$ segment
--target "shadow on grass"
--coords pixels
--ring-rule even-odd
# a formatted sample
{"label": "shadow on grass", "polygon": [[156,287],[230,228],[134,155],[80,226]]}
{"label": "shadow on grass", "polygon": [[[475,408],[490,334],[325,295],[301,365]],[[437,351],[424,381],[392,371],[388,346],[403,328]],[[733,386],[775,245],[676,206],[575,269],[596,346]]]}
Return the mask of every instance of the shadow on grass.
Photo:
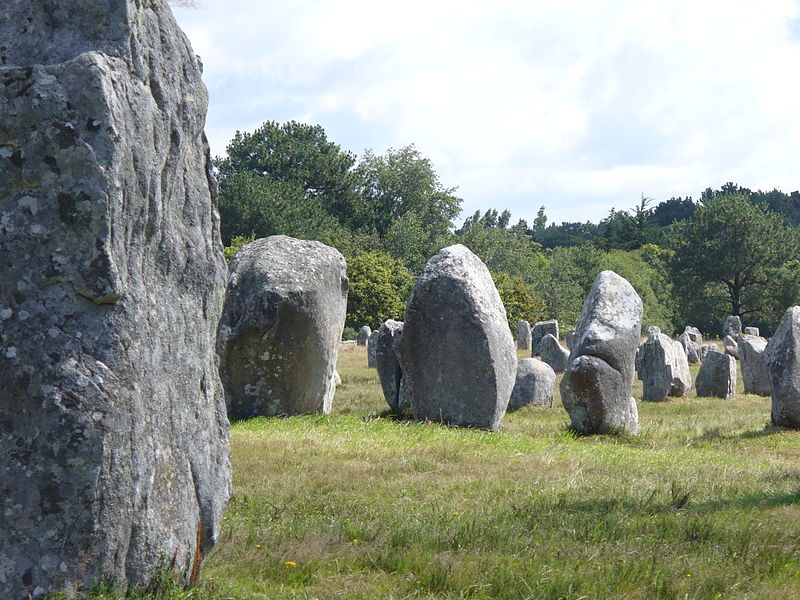
{"label": "shadow on grass", "polygon": [[691,440],[693,442],[716,441],[725,441],[751,439],[756,439],[769,436],[792,430],[782,427],[766,423],[763,429],[753,430],[732,434],[724,433],[722,429],[718,427],[711,428]]}

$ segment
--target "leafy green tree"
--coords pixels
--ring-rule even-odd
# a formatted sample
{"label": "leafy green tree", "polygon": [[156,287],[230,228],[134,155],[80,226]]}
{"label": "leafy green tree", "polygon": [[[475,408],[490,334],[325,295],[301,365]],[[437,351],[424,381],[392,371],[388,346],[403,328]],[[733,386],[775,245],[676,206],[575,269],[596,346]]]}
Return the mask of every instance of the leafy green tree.
{"label": "leafy green tree", "polygon": [[385,239],[393,225],[399,220],[411,214],[427,237],[426,252],[430,255],[437,250],[436,242],[449,233],[453,226],[453,219],[459,214],[461,199],[454,195],[455,188],[446,188],[442,186],[430,160],[426,158],[412,145],[396,150],[391,149],[383,156],[374,154],[371,150],[367,150],[354,171],[358,191],[362,197],[372,226],[381,240]]}
{"label": "leafy green tree", "polygon": [[269,176],[257,176],[247,171],[229,176],[221,182],[219,202],[222,240],[226,246],[237,236],[259,238],[277,234],[283,234],[302,239],[318,240],[345,250],[352,245],[352,234],[323,208],[321,199],[313,196],[307,196],[296,183],[272,180]]}
{"label": "leafy green tree", "polygon": [[546,317],[558,319],[564,329],[574,327],[579,320],[584,302],[598,273],[609,268],[628,280],[642,299],[644,307],[643,328],[656,324],[668,333],[674,330],[674,304],[670,286],[665,276],[663,262],[670,254],[652,245],[634,251],[613,250],[605,253],[589,243],[582,246],[558,248],[552,250],[544,267],[538,271],[534,285],[534,293],[544,301]]}
{"label": "leafy green tree", "polygon": [[544,302],[536,298],[532,293],[530,286],[520,277],[513,277],[503,272],[492,272],[492,277],[506,310],[510,329],[516,334],[518,320],[527,320],[530,324],[543,319],[545,307]]}
{"label": "leafy green tree", "polygon": [[765,309],[779,295],[793,295],[784,288],[779,294],[781,278],[790,263],[797,258],[800,246],[797,230],[785,225],[781,216],[750,202],[744,193],[735,192],[705,196],[691,220],[676,223],[670,236],[674,255],[671,265],[672,277],[684,309],[682,313],[687,322],[702,323],[708,331],[719,331],[722,316],[729,314],[762,319],[766,318]]}
{"label": "leafy green tree", "polygon": [[407,297],[413,284],[413,277],[402,262],[381,251],[371,251],[347,258],[349,285],[348,304],[346,326],[356,328],[366,324],[373,328],[377,327],[387,319],[403,319]]}
{"label": "leafy green tree", "polygon": [[359,196],[356,192],[354,174],[355,156],[329,140],[322,126],[291,121],[283,124],[269,121],[251,133],[237,131],[227,148],[227,157],[216,162],[223,188],[230,177],[246,173],[291,185],[300,190],[307,201],[316,199],[321,207],[350,229],[360,227],[364,216]]}
{"label": "leafy green tree", "polygon": [[470,248],[487,266],[493,272],[504,272],[513,277],[518,277],[530,283],[533,272],[542,267],[545,260],[541,252],[541,246],[528,234],[527,227],[516,225],[509,228],[510,212],[506,210],[499,214],[494,209],[490,209],[481,217],[479,211],[467,218],[462,226],[456,233],[456,241]]}

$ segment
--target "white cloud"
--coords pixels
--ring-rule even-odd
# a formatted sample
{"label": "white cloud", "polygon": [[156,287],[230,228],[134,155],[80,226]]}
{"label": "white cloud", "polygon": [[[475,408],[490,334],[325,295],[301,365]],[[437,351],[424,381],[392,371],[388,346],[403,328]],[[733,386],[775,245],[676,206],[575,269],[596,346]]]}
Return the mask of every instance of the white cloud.
{"label": "white cloud", "polygon": [[656,5],[628,0],[563,2],[418,0],[390,4],[355,0],[295,0],[290,3],[207,0],[205,11],[175,10],[203,62],[211,97],[208,130],[214,153],[220,153],[236,129],[251,130],[266,120],[300,119],[323,125],[332,139],[358,154],[367,146],[379,151],[412,143],[433,160],[445,185],[458,185],[466,215],[478,208],[510,208],[515,216],[531,220],[543,203],[551,221],[599,219],[612,207],[634,206],[641,193],[662,200],[672,195],[693,195],[731,180],[753,188],[800,189],[800,173],[793,155],[800,131],[796,107],[800,84],[794,74],[800,59],[798,3],[791,0],[664,1]]}

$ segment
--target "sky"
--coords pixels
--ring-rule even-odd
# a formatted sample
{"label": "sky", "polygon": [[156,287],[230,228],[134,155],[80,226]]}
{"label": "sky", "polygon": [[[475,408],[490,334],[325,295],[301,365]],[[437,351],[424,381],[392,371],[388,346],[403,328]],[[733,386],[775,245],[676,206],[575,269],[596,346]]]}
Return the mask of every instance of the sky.
{"label": "sky", "polygon": [[409,0],[391,3],[372,0],[203,0],[200,9],[173,7],[176,18],[204,63],[204,80],[211,96],[206,129],[214,156],[222,154],[235,131],[252,131],[266,121],[299,121],[323,126],[330,140],[359,156],[368,148],[379,154],[411,144],[432,161],[444,187],[457,187],[465,218],[476,210],[505,209],[531,223],[542,205],[550,222],[600,220],[612,209],[631,209],[644,196],[660,202],[676,195],[698,198],[702,190],[731,181],[753,189],[793,191],[800,187],[800,0],[665,0],[655,3],[632,0]]}

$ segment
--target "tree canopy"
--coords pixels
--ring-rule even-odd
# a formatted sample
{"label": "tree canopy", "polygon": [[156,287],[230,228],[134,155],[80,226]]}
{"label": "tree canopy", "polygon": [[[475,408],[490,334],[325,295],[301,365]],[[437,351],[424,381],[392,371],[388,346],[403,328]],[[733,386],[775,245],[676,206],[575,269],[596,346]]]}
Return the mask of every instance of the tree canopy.
{"label": "tree canopy", "polygon": [[673,225],[670,238],[674,256],[671,263],[672,277],[679,294],[687,299],[685,317],[699,321],[713,315],[717,322],[726,314],[763,319],[767,316],[774,293],[782,281],[781,273],[790,262],[797,259],[800,248],[797,230],[785,224],[781,216],[751,202],[744,193],[730,192],[722,194],[707,195],[690,220],[681,221]]}

